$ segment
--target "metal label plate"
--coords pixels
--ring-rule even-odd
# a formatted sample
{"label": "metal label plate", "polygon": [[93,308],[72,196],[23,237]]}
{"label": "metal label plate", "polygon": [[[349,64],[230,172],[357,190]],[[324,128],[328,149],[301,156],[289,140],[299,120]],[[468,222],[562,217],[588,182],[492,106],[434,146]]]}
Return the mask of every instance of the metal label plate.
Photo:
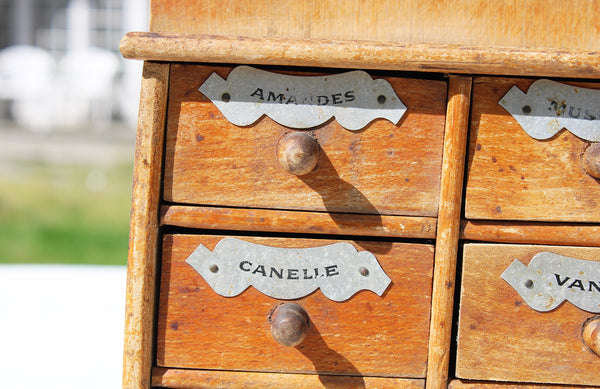
{"label": "metal label plate", "polygon": [[253,124],[264,115],[287,127],[302,129],[315,127],[335,117],[339,124],[349,130],[360,130],[376,118],[385,118],[396,125],[407,109],[385,79],[373,79],[365,71],[352,71],[340,74],[321,76],[292,76],[269,72],[246,66],[240,66],[233,69],[225,80],[215,73],[211,74],[198,90],[210,99],[230,122],[238,126],[247,126]]}
{"label": "metal label plate", "polygon": [[568,85],[549,80],[542,79],[534,82],[525,94],[514,85],[499,102],[517,121],[528,135],[539,140],[548,139],[552,137],[564,128],[568,129],[573,134],[587,141],[600,142],[600,90],[587,89]]}
{"label": "metal label plate", "polygon": [[365,251],[358,252],[350,243],[338,243],[320,247],[295,249],[291,248],[278,248],[251,243],[234,238],[223,238],[212,252],[201,244],[186,260],[206,281],[217,294],[227,297],[232,297],[240,294],[251,285],[264,294],[271,297],[285,300],[301,298],[320,288],[324,295],[334,301],[343,301],[348,299],[360,290],[369,290],[381,296],[392,281],[385,273],[372,253]]}
{"label": "metal label plate", "polygon": [[566,300],[583,310],[595,313],[600,313],[600,262],[576,259],[548,252],[543,252],[534,256],[528,267],[515,259],[500,277],[511,285],[530,307],[537,311],[546,312],[554,309]]}

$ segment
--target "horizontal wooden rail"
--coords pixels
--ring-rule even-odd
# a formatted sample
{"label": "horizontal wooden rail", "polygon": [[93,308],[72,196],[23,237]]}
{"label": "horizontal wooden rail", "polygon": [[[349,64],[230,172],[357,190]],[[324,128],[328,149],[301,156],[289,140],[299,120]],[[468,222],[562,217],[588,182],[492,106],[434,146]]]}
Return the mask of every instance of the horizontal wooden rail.
{"label": "horizontal wooden rail", "polygon": [[600,78],[600,50],[581,50],[461,46],[456,45],[416,44],[404,44],[361,41],[338,41],[313,39],[259,38],[228,36],[131,32],[121,40],[120,49],[123,56],[130,59],[176,62],[201,62],[266,65],[326,67],[452,73],[553,77]]}
{"label": "horizontal wooden rail", "polygon": [[437,218],[376,215],[340,214],[299,211],[256,209],[223,208],[194,206],[171,205],[161,207],[161,225],[167,225],[191,228],[241,230],[293,233],[309,233],[343,235],[353,235],[431,239],[435,239]]}
{"label": "horizontal wooden rail", "polygon": [[567,224],[526,222],[484,221],[462,220],[460,239],[487,242],[528,244],[561,245],[589,246],[596,247],[600,246],[600,225],[588,224]]}
{"label": "horizontal wooden rail", "polygon": [[[334,214],[315,212],[257,209],[249,209],[172,205],[164,205],[161,209],[161,225],[167,225],[188,228],[213,229],[223,229],[240,231],[253,230],[288,233],[315,233],[320,234],[373,236],[422,239],[435,239],[437,218],[377,215]],[[460,239],[465,240],[488,242],[530,244],[600,246],[600,226],[592,224],[523,222],[461,220]]]}
{"label": "horizontal wooden rail", "polygon": [[413,379],[373,377],[334,376],[311,374],[289,374],[254,372],[215,371],[205,370],[190,370],[154,367],[152,377],[152,385],[183,389],[196,389],[242,387],[249,389],[278,388],[289,388],[304,389],[325,387],[334,388],[348,388],[369,387],[387,389],[418,389],[424,387],[424,379]]}

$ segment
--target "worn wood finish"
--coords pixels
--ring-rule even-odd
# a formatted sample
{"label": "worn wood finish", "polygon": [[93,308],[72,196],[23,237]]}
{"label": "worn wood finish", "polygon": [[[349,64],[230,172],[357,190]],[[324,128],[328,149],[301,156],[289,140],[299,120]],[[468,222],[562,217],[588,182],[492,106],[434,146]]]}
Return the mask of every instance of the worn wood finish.
{"label": "worn wood finish", "polygon": [[187,206],[167,205],[162,207],[161,214],[161,224],[189,228],[220,230],[253,231],[347,235],[394,237],[431,239],[435,239],[437,218],[372,215],[344,214],[337,214],[313,212],[230,208]]}
{"label": "worn wood finish", "polygon": [[585,151],[582,158],[582,163],[586,172],[587,173],[596,179],[600,179],[600,143],[592,143]]}
{"label": "worn wood finish", "polygon": [[599,261],[600,248],[479,244],[464,245],[464,253],[456,371],[457,377],[466,379],[550,383],[576,385],[600,385],[600,359],[583,343],[582,334],[583,326],[587,319],[595,315],[579,309],[567,301],[553,311],[541,313],[529,307],[509,284],[499,277],[515,258],[527,265],[535,254],[546,251],[579,259]]}
{"label": "worn wood finish", "polygon": [[569,386],[559,385],[537,384],[502,383],[498,382],[490,382],[458,380],[452,380],[447,388],[452,389],[477,389],[481,388],[486,389],[538,389],[545,388],[568,389],[572,388],[575,389],[594,389],[594,387],[584,386]]}
{"label": "worn wood finish", "polygon": [[600,246],[600,225],[594,224],[569,224],[547,223],[521,222],[499,221],[485,221],[463,220],[461,226],[461,239],[479,241],[530,244],[565,245],[570,245],[589,246],[596,247]]}
{"label": "worn wood finish", "polygon": [[460,230],[460,220],[462,193],[462,189],[468,128],[470,96],[472,81],[470,77],[463,77],[451,76],[449,80],[448,106],[446,119],[440,203],[436,244],[434,278],[432,300],[432,316],[430,328],[429,354],[427,376],[427,388],[443,388],[447,386],[450,348],[458,242]]}
{"label": "worn wood finish", "polygon": [[284,388],[307,389],[319,388],[336,389],[362,388],[383,389],[416,389],[424,387],[424,380],[420,379],[339,376],[307,374],[288,374],[245,372],[232,372],[154,368],[152,381],[153,385],[181,389],[230,388],[261,389],[277,389]]}
{"label": "worn wood finish", "polygon": [[584,325],[582,334],[584,343],[595,353],[600,357],[600,316],[596,316],[588,320]]}
{"label": "worn wood finish", "polygon": [[562,1],[558,0],[502,0],[491,2],[484,0],[467,0],[433,1],[407,0],[400,2],[385,0],[333,0],[323,1],[261,0],[257,1],[245,0],[181,0],[174,2],[167,0],[152,0],[150,30],[160,31],[249,36],[369,40],[387,42],[450,43],[469,45],[515,47],[544,47],[597,49],[600,38],[600,27],[594,12],[585,12],[600,9],[600,2],[593,0]]}
{"label": "worn wood finish", "polygon": [[123,388],[134,389],[149,388],[153,354],[154,315],[157,261],[159,199],[160,195],[162,163],[162,155],[169,74],[169,65],[146,62],[143,70],[134,167],[127,281],[123,378]]}
{"label": "worn wood finish", "polygon": [[297,175],[302,175],[307,174],[316,168],[319,158],[319,146],[317,140],[312,136],[303,132],[293,132],[281,140],[278,146],[278,157],[281,167],[290,173]]}
{"label": "worn wood finish", "polygon": [[[249,371],[307,373],[424,378],[426,369],[433,253],[433,247],[428,245],[381,242],[352,242],[359,251],[368,250],[375,255],[393,283],[381,298],[370,291],[361,291],[343,303],[332,302],[319,291],[295,301],[305,309],[310,319],[308,334],[298,347],[285,347],[278,344],[271,336],[267,314],[282,301],[265,296],[252,287],[232,299],[217,295],[196,271],[184,262],[200,243],[212,251],[222,236],[170,235],[164,239],[160,302],[157,333],[157,365],[163,367]],[[323,240],[243,237],[246,241],[280,247],[311,247],[327,245],[338,241]]]}
{"label": "worn wood finish", "polygon": [[342,41],[280,38],[261,38],[249,37],[136,32],[127,34],[121,41],[120,50],[125,58],[161,61],[223,63],[263,65],[320,67],[452,73],[551,77],[600,78],[600,51],[596,48],[590,50],[562,49],[537,49],[522,47],[499,47],[412,43],[388,43],[372,41]]}
{"label": "worn wood finish", "polygon": [[433,80],[386,77],[408,109],[398,126],[384,119],[377,119],[360,131],[345,130],[334,119],[310,131],[318,140],[321,150],[317,167],[309,174],[297,176],[285,171],[278,161],[277,148],[280,138],[291,131],[265,116],[252,126],[238,127],[230,123],[210,101],[197,89],[213,71],[226,78],[230,68],[175,64],[172,68],[167,127],[167,138],[164,187],[164,200],[171,202],[189,204],[356,213],[436,217],[438,209],[446,88],[446,82]]}
{"label": "worn wood finish", "polygon": [[[470,155],[466,189],[465,214],[467,219],[480,219],[582,222],[595,223],[600,222],[600,208],[597,203],[600,198],[600,181],[587,174],[583,166],[582,156],[589,143],[578,138],[567,131],[563,131],[549,140],[541,141],[531,138],[498,102],[514,84],[525,92],[534,80],[502,78],[477,78],[474,83],[471,133],[469,151]],[[575,85],[600,89],[600,83],[581,84],[577,82]]]}

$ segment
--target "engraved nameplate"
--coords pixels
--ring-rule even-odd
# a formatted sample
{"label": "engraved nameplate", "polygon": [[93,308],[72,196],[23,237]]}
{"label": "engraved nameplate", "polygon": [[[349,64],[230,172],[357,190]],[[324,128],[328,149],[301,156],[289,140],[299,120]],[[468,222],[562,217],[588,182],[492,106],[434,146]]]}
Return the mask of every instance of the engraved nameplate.
{"label": "engraved nameplate", "polygon": [[198,90],[210,99],[230,122],[238,126],[249,126],[265,115],[282,125],[293,128],[302,129],[314,127],[324,123],[334,116],[340,125],[349,130],[360,130],[376,118],[383,118],[397,124],[407,109],[385,79],[372,79],[365,71],[352,71],[340,74],[321,76],[292,76],[269,72],[246,66],[240,66],[233,69],[225,80],[215,73],[211,74]]}
{"label": "engraved nameplate", "polygon": [[566,300],[583,310],[595,313],[600,313],[600,262],[576,259],[548,252],[543,252],[534,256],[527,267],[515,259],[500,277],[510,284],[531,308],[541,312],[553,310]]}
{"label": "engraved nameplate", "polygon": [[517,121],[528,135],[539,140],[548,139],[552,137],[564,128],[568,129],[573,134],[587,141],[600,142],[600,90],[595,90],[572,86],[548,80],[537,80],[529,88],[526,94],[514,85],[498,103],[509,112]]}
{"label": "engraved nameplate", "polygon": [[324,295],[334,301],[345,301],[360,290],[369,290],[381,296],[392,281],[385,273],[372,253],[365,251],[358,252],[350,243],[338,243],[320,247],[308,248],[279,248],[255,244],[234,238],[223,238],[212,252],[201,244],[186,260],[206,281],[215,292],[222,296],[231,297],[238,295],[251,285],[267,296],[279,299],[294,299],[306,296],[319,288]]}

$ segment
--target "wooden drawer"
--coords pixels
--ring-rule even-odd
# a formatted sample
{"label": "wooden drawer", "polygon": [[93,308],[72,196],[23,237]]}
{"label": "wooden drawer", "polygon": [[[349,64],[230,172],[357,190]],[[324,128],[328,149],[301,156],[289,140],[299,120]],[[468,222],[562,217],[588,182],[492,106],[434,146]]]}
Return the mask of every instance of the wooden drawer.
{"label": "wooden drawer", "polygon": [[[385,77],[408,110],[397,125],[385,119],[376,119],[360,131],[349,131],[340,126],[335,119],[307,131],[318,140],[321,151],[316,169],[308,174],[297,176],[283,170],[277,158],[277,148],[282,137],[294,130],[285,127],[264,116],[251,126],[241,127],[231,124],[208,98],[197,90],[214,71],[226,80],[231,68],[188,64],[172,64],[171,68],[168,107],[165,170],[163,196],[167,202],[188,204],[355,213],[437,217],[440,186],[441,163],[447,92],[446,81],[404,78],[393,76]],[[295,71],[296,75],[315,75]]]}
{"label": "wooden drawer", "polygon": [[[200,275],[184,260],[201,244],[210,250],[225,237],[206,235],[166,235],[163,241],[162,267],[157,330],[157,367],[266,372],[283,372],[419,378],[425,376],[426,370],[432,282],[433,250],[432,245],[382,242],[351,242],[358,251],[371,251],[392,281],[382,297],[370,291],[361,291],[346,301],[336,302],[329,299],[319,290],[293,301],[303,306],[310,318],[308,332],[303,342],[295,347],[280,346],[272,337],[268,317],[271,310],[283,301],[266,296],[253,287],[232,298],[217,295]],[[244,236],[240,240],[276,247],[319,247],[339,241],[310,239],[263,238]]]}
{"label": "wooden drawer", "polygon": [[[547,312],[539,312],[531,308],[524,300],[501,276],[515,259],[527,266],[537,253],[549,252],[573,258],[600,262],[600,248],[482,244],[466,244],[464,248],[464,256],[460,305],[456,376],[464,379],[580,385],[600,385],[600,357],[592,352],[584,343],[582,337],[584,323],[596,314],[587,312],[566,301],[554,309]],[[565,276],[559,275],[566,289],[570,286],[581,288],[574,277],[567,283]],[[597,293],[594,288],[589,292],[586,280],[581,282],[587,293]]]}
{"label": "wooden drawer", "polygon": [[[465,214],[468,219],[525,220],[534,221],[600,222],[600,208],[597,203],[600,198],[600,181],[585,172],[582,162],[582,156],[590,143],[581,139],[564,129],[552,138],[545,140],[537,140],[528,135],[514,118],[498,103],[514,85],[526,93],[535,79],[523,79],[481,77],[474,79],[472,115],[467,183],[466,187]],[[566,83],[600,90],[600,83]]]}

